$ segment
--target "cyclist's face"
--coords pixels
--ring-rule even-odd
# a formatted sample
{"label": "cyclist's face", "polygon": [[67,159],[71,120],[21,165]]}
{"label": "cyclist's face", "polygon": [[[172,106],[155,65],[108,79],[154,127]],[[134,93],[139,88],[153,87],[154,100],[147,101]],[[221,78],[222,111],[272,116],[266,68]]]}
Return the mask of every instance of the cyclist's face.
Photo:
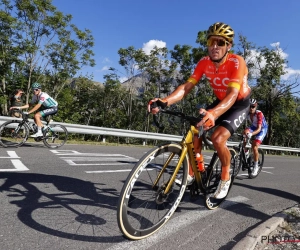
{"label": "cyclist's face", "polygon": [[41,90],[37,88],[35,89],[33,89],[34,96],[35,95],[39,95]]}
{"label": "cyclist's face", "polygon": [[223,57],[225,53],[231,49],[231,44],[226,41],[223,37],[219,36],[211,36],[208,40],[207,47],[208,45],[208,53],[211,59],[213,60],[217,60]]}
{"label": "cyclist's face", "polygon": [[257,106],[255,105],[250,105],[250,113],[254,113],[256,109]]}

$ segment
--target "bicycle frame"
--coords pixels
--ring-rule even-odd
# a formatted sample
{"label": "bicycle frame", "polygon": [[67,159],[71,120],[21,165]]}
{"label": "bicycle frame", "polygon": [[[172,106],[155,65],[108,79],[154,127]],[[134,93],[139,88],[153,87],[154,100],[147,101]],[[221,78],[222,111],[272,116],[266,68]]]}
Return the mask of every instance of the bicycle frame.
{"label": "bicycle frame", "polygon": [[[252,141],[248,138],[247,137],[245,142],[244,139],[245,141],[245,137],[243,135],[239,134],[236,135],[243,137],[242,138],[242,139],[239,144],[238,147],[238,155],[241,155],[242,164],[248,168],[250,167],[248,161],[248,157],[246,155],[246,151],[245,153],[246,146],[244,145],[252,144],[249,142]],[[250,145],[248,153],[249,153],[250,156],[250,152],[251,154],[252,149],[251,145]]]}
{"label": "bicycle frame", "polygon": [[[199,172],[196,164],[194,148],[193,143],[194,133],[199,131],[193,126],[192,124],[190,129],[182,140],[181,143],[182,147],[182,151],[176,167],[169,182],[168,183],[166,188],[164,191],[165,195],[169,193],[174,182],[177,174],[181,166],[181,165],[188,155],[189,163],[190,163],[194,173],[196,182],[197,182],[198,186],[203,193],[205,190],[200,172]],[[155,186],[161,178],[162,174],[165,170],[174,156],[174,154],[170,154],[166,162],[162,168],[155,181],[153,186]]]}

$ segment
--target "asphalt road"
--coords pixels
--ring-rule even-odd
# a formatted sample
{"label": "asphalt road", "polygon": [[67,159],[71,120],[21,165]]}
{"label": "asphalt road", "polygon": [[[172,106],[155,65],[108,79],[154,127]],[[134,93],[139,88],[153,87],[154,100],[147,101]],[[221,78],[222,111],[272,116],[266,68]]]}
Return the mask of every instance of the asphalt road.
{"label": "asphalt road", "polygon": [[[116,206],[121,188],[130,170],[136,162],[149,148],[145,147],[71,145],[67,145],[57,150],[51,150],[40,144],[27,144],[20,148],[0,148],[0,235],[1,249],[10,250],[73,249],[165,249],[230,249],[252,229],[275,214],[296,204],[300,199],[299,181],[300,177],[300,157],[272,156],[266,155],[263,170],[258,178],[251,180],[240,174],[236,179],[227,200],[222,207],[212,211],[206,209],[203,202],[202,196],[195,200],[191,201],[187,192],[173,217],[162,229],[147,239],[139,241],[129,241],[122,236],[118,228],[116,218]],[[209,161],[210,152],[204,152],[205,160]]]}

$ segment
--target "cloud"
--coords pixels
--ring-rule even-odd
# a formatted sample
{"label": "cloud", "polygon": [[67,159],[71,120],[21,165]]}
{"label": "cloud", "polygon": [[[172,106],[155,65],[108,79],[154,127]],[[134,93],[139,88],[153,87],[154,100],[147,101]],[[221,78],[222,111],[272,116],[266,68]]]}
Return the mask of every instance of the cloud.
{"label": "cloud", "polygon": [[100,70],[96,70],[96,72],[108,71],[110,69],[108,68],[112,68],[109,66],[103,66]]}
{"label": "cloud", "polygon": [[[287,64],[284,64],[284,69],[287,73],[280,78],[283,80],[289,80],[300,75],[300,69],[298,70],[290,68]],[[286,60],[288,60],[287,59],[289,55],[283,51],[283,50],[280,46],[280,42],[270,44],[271,48],[272,46],[280,55],[280,57]],[[257,64],[256,58],[260,55],[260,52],[256,50],[252,50],[250,52],[250,56],[247,58],[246,62],[252,62],[255,64]],[[252,72],[254,76],[255,77],[259,77],[259,69],[254,69]],[[259,63],[260,67],[264,67],[266,65],[266,61],[263,57],[262,59],[263,60]]]}
{"label": "cloud", "polygon": [[155,46],[159,48],[163,48],[166,47],[166,42],[164,42],[160,40],[152,40],[148,41],[149,42],[143,44],[143,47],[142,49],[148,56]]}
{"label": "cloud", "polygon": [[128,77],[120,77],[119,80],[122,84],[123,83],[128,80]]}
{"label": "cloud", "polygon": [[106,59],[105,57],[102,61],[103,64],[110,63],[111,63],[110,59],[106,57]]}
{"label": "cloud", "polygon": [[300,74],[300,69],[298,70],[293,69],[289,67],[287,68],[285,68],[286,74],[282,76],[282,79],[285,80],[289,80],[293,78],[298,76],[299,78]]}

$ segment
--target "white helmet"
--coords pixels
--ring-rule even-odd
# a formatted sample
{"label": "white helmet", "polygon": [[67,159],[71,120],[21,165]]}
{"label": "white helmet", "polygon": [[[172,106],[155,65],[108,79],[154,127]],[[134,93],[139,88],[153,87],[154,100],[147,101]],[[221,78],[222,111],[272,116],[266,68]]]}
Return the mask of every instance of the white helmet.
{"label": "white helmet", "polygon": [[250,99],[250,105],[257,105],[257,103],[256,99]]}

